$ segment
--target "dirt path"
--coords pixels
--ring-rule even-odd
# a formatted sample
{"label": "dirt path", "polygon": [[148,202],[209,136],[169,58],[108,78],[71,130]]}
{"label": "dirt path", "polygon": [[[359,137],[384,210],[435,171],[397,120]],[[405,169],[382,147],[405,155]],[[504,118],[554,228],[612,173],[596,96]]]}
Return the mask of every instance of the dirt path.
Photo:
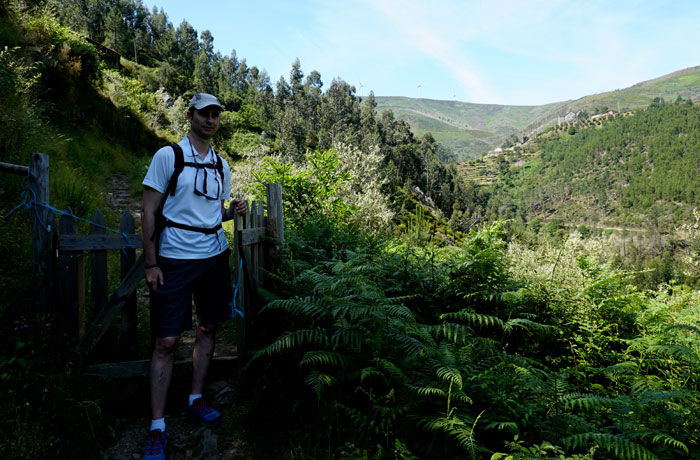
{"label": "dirt path", "polygon": [[[237,377],[229,370],[210,373],[210,383],[205,386],[204,396],[216,409],[222,411],[222,424],[212,428],[202,427],[190,420],[184,410],[189,379],[186,375],[191,367],[185,370],[177,370],[174,375],[166,411],[166,419],[168,438],[168,459],[173,460],[240,460],[252,458],[246,450],[245,444],[239,437],[240,418],[243,410],[239,403],[239,396],[237,388]],[[142,458],[145,447],[145,435],[149,423],[148,410],[145,406],[141,411],[141,416],[132,416],[121,423],[117,430],[117,442],[103,452],[103,460],[129,460]],[[127,411],[133,414],[135,408],[131,407]],[[142,385],[145,391],[148,386]]]}

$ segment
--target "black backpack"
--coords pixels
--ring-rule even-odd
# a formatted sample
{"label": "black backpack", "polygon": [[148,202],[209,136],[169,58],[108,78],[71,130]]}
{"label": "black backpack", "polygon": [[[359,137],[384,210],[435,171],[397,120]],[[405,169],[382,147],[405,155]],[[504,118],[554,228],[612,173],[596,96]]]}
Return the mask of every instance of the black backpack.
{"label": "black backpack", "polygon": [[[217,160],[215,165],[184,161],[184,154],[182,149],[177,143],[170,146],[173,150],[175,155],[175,161],[174,170],[170,178],[165,191],[162,196],[159,206],[156,213],[156,223],[154,233],[150,239],[156,242],[156,249],[159,249],[159,240],[160,234],[166,226],[172,227],[209,234],[214,234],[222,227],[220,222],[217,226],[211,228],[197,227],[179,223],[166,218],[163,214],[164,204],[169,196],[174,196],[177,184],[178,178],[185,166],[198,168],[199,169],[207,168],[211,169],[215,168],[218,172],[221,178],[222,184],[224,179],[223,166],[223,162],[220,156],[214,152]],[[206,193],[206,174],[204,177],[204,193]]]}

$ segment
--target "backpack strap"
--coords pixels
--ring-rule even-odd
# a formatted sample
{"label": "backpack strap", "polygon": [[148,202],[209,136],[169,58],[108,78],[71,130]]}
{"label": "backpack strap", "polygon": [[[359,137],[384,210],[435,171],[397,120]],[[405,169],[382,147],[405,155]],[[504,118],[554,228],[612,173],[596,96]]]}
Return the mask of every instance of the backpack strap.
{"label": "backpack strap", "polygon": [[161,211],[166,199],[168,195],[174,196],[177,183],[180,174],[184,168],[184,154],[182,148],[176,143],[171,145],[171,147],[173,150],[175,158],[174,169],[167,186],[161,203]]}
{"label": "backpack strap", "polygon": [[162,195],[156,214],[155,227],[153,235],[151,237],[151,241],[155,241],[156,247],[156,252],[158,252],[160,234],[166,226],[166,220],[163,214],[164,205],[169,195],[170,196],[174,196],[177,184],[178,178],[184,167],[184,154],[182,149],[177,143],[169,145],[173,150],[175,159],[173,172],[166,187],[165,191]]}

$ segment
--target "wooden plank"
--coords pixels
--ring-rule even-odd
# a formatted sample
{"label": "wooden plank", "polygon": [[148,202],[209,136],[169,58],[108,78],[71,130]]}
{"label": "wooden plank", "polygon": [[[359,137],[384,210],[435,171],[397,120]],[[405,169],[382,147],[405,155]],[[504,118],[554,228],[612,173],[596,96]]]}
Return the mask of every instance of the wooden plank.
{"label": "wooden plank", "polygon": [[[136,356],[137,350],[137,313],[136,292],[133,292],[126,301],[122,311],[122,329],[120,349],[125,356],[131,359]],[[128,248],[120,252],[120,267],[121,279],[124,279],[130,268],[134,265],[136,257],[134,248]],[[125,210],[121,216],[119,232],[128,234],[134,232],[135,228],[134,218],[128,210]]]}
{"label": "wooden plank", "polygon": [[[245,215],[236,215],[235,226],[236,256],[235,260],[238,286],[238,291],[237,308],[243,313],[244,317],[239,319],[239,327],[238,354],[242,363],[246,363],[248,358],[247,333],[246,325],[247,307],[247,290],[243,276],[242,259],[244,256],[241,249],[246,247],[242,244],[243,240],[243,232],[245,232],[247,211]],[[249,206],[246,202],[246,208]]]}
{"label": "wooden plank", "polygon": [[[59,262],[60,296],[61,302],[58,312],[60,316],[64,321],[69,331],[70,336],[77,338],[79,329],[78,319],[79,311],[79,295],[78,288],[79,284],[78,275],[78,261],[79,251],[61,251],[59,254]],[[74,217],[68,214],[64,214],[61,218],[59,224],[61,234],[75,234],[77,231],[77,223]]]}
{"label": "wooden plank", "polygon": [[27,175],[29,171],[29,167],[18,165],[2,162],[0,162],[0,172],[6,172],[21,175]]}
{"label": "wooden plank", "polygon": [[[284,222],[282,202],[282,189],[280,184],[266,184],[267,202],[267,208],[268,214],[266,223],[267,231],[267,236],[274,242],[268,246],[268,255],[266,267],[271,273],[278,274],[281,269],[281,255],[284,242]],[[265,286],[274,291],[280,288],[280,287],[273,277],[267,277]]]}
{"label": "wooden plank", "polygon": [[[56,311],[56,303],[51,289],[52,241],[52,232],[56,230],[51,227],[54,220],[53,211],[43,206],[35,206],[35,211],[32,215],[32,222],[33,260],[36,267],[40,282],[39,289],[39,312],[48,313]],[[33,197],[38,203],[49,204],[49,156],[42,153],[32,153],[31,158],[31,167],[29,171],[29,185],[33,192]]]}
{"label": "wooden plank", "polygon": [[[108,379],[135,377],[148,375],[150,366],[150,360],[138,360],[134,361],[128,361],[116,363],[106,363],[87,366],[85,370],[86,374]],[[211,365],[215,367],[228,366],[235,365],[238,361],[238,356],[216,356],[211,359]],[[174,366],[192,365],[192,359],[174,361]]]}
{"label": "wooden plank", "polygon": [[[62,250],[100,250],[121,249],[126,246],[126,242],[123,236],[114,234],[98,235],[62,235],[59,236],[59,248]],[[141,235],[131,233],[126,235],[129,243],[133,248],[142,249]]]}
{"label": "wooden plank", "polygon": [[241,234],[244,247],[264,242],[266,238],[266,227],[257,227],[255,228],[251,228],[243,229]]}
{"label": "wooden plank", "polygon": [[[256,286],[262,286],[263,278],[263,271],[261,268],[264,263],[264,244],[268,238],[255,245],[254,268],[254,272],[256,280]],[[266,230],[263,203],[259,202],[257,205],[255,225],[258,228],[262,228],[266,233]]]}
{"label": "wooden plank", "polygon": [[143,279],[145,274],[144,263],[144,256],[142,253],[140,256],[125,276],[120,285],[112,295],[103,309],[87,331],[85,337],[80,343],[77,348],[78,351],[86,354],[90,352],[103,335],[116,315],[122,308],[136,288],[139,282]]}
{"label": "wooden plank", "polygon": [[[97,316],[106,303],[108,294],[107,291],[108,288],[107,253],[105,249],[93,249],[90,251],[91,291],[91,317],[93,318]],[[90,235],[97,236],[104,236],[106,233],[106,220],[100,210],[96,209],[92,216],[90,228]]]}
{"label": "wooden plank", "polygon": [[77,320],[78,340],[82,340],[85,334],[85,325],[86,321],[85,306],[85,258],[83,252],[77,252],[77,284],[76,288],[77,296]]}
{"label": "wooden plank", "polygon": [[268,219],[268,228],[271,236],[274,234],[277,240],[277,245],[281,248],[284,244],[284,221],[282,195],[282,188],[280,184],[266,184]]}

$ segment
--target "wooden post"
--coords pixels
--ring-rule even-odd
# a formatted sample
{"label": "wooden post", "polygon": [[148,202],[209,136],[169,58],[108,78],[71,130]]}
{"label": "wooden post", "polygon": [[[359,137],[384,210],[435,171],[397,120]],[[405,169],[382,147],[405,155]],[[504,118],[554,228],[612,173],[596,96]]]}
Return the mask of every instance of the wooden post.
{"label": "wooden post", "polygon": [[[52,234],[54,230],[52,225],[54,218],[51,210],[43,206],[35,205],[35,211],[32,216],[33,254],[33,259],[40,280],[39,291],[40,302],[39,307],[39,313],[50,313],[56,311],[55,299],[51,290],[52,268]],[[37,203],[49,204],[49,156],[42,153],[32,153],[31,158],[31,164],[29,174],[29,185],[34,195],[33,197]]]}
{"label": "wooden post", "polygon": [[236,301],[237,309],[243,313],[244,317],[239,319],[239,339],[237,347],[238,351],[238,355],[241,362],[246,364],[248,357],[246,321],[248,312],[247,306],[246,285],[244,277],[247,275],[242,271],[246,270],[242,264],[241,258],[246,256],[244,247],[242,243],[243,231],[249,218],[247,219],[248,212],[243,216],[236,214],[234,227],[235,231],[235,254],[236,274],[238,285],[238,295]]}
{"label": "wooden post", "polygon": [[[122,325],[121,344],[120,348],[125,356],[129,359],[135,359],[137,348],[137,313],[136,294],[134,291],[126,302],[122,310]],[[135,255],[136,253],[135,248],[124,248],[121,252],[121,279],[123,280],[130,269],[133,266],[136,259]],[[135,230],[134,218],[128,210],[125,210],[121,217],[119,231],[125,234],[133,234]]]}
{"label": "wooden post", "polygon": [[[272,273],[278,273],[281,268],[281,255],[284,244],[284,223],[282,193],[282,188],[280,184],[266,184],[267,204],[267,235],[276,240],[276,242],[270,245],[268,249],[268,269]],[[277,286],[267,286],[275,291]]]}
{"label": "wooden post", "polygon": [[[107,302],[108,277],[107,268],[107,251],[103,249],[90,250],[91,288],[91,320],[96,317]],[[89,235],[106,235],[106,220],[101,211],[97,208],[92,216]]]}
{"label": "wooden post", "polygon": [[280,249],[284,246],[284,221],[282,195],[282,188],[280,184],[266,184],[266,185],[268,220],[268,227],[271,236],[275,237],[277,240],[277,244]]}
{"label": "wooden post", "polygon": [[[79,328],[78,321],[79,310],[78,303],[78,297],[82,294],[78,292],[79,279],[78,278],[78,256],[82,251],[60,251],[59,264],[60,293],[61,305],[58,312],[63,319],[71,336],[77,338]],[[73,234],[77,234],[77,226],[76,221],[69,213],[73,213],[69,207],[67,213],[62,216],[60,220],[60,231],[62,235]]]}

